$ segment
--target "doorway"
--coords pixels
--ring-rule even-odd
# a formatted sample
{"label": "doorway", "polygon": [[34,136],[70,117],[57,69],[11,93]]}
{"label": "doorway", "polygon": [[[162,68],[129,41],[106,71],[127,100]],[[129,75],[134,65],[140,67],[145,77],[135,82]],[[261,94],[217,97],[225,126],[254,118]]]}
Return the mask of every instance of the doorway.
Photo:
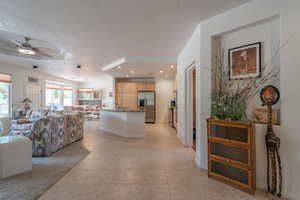
{"label": "doorway", "polygon": [[193,62],[185,71],[185,94],[186,118],[185,116],[186,124],[185,130],[186,132],[186,143],[189,148],[191,148],[196,151],[197,143],[196,127],[197,121],[197,111],[196,113],[197,107],[197,86],[196,82],[197,78],[197,72],[195,62]]}
{"label": "doorway", "polygon": [[192,105],[192,111],[193,115],[192,119],[193,123],[193,140],[192,147],[196,152],[196,69],[195,66],[192,70],[192,102],[193,100]]}

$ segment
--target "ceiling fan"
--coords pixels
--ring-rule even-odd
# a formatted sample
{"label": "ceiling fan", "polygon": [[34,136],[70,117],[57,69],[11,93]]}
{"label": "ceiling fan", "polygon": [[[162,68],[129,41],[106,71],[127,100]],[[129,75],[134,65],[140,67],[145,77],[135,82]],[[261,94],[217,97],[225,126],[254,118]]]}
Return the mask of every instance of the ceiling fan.
{"label": "ceiling fan", "polygon": [[23,55],[34,56],[40,56],[50,58],[54,57],[50,55],[45,52],[43,52],[47,50],[47,48],[43,48],[35,47],[30,44],[30,41],[33,40],[29,37],[24,37],[25,42],[21,42],[16,40],[11,40],[9,41],[13,43],[17,46],[16,47],[17,52]]}

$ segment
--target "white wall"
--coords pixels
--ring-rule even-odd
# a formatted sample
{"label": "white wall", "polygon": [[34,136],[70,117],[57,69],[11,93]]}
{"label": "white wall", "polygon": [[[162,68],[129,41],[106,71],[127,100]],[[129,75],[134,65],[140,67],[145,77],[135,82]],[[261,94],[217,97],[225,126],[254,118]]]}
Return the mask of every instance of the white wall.
{"label": "white wall", "polygon": [[[252,26],[253,24],[260,23],[276,16],[280,16],[279,20],[280,26],[280,38],[281,44],[287,44],[281,49],[280,56],[281,70],[280,74],[281,80],[281,127],[275,129],[282,142],[280,150],[283,164],[284,191],[284,195],[292,199],[300,199],[300,192],[299,188],[300,182],[300,175],[299,171],[300,165],[300,158],[299,154],[300,150],[299,117],[300,109],[299,105],[300,99],[300,93],[297,85],[299,85],[300,63],[299,57],[300,37],[300,26],[299,22],[300,16],[300,0],[255,0],[205,21],[201,23],[180,55],[178,59],[178,89],[181,94],[184,94],[184,80],[183,69],[193,60],[200,61],[197,66],[199,70],[199,78],[197,81],[199,95],[197,101],[200,102],[197,108],[197,135],[198,138],[196,159],[200,167],[207,168],[207,145],[206,120],[210,115],[210,108],[211,102],[210,98],[211,92],[210,69],[212,65],[212,59],[211,54],[212,50],[211,46],[212,38],[226,33]],[[263,136],[265,133],[265,127],[256,127],[257,142],[263,147]],[[179,117],[184,115],[184,96],[179,94]],[[263,184],[263,179],[266,175],[264,169],[259,168],[258,177],[258,184]],[[185,135],[184,131],[185,121],[182,122],[179,135]],[[265,156],[265,150],[256,153],[259,160],[261,156]],[[200,52],[200,59],[197,52]],[[260,185],[265,188],[265,185]]]}
{"label": "white wall", "polygon": [[[186,45],[180,54],[177,61],[177,84],[178,100],[177,98],[178,119],[177,130],[178,128],[177,134],[181,141],[184,145],[188,145],[187,137],[186,136],[187,134],[185,130],[186,119],[185,114],[185,107],[186,103],[185,96],[185,71],[190,65],[194,63],[197,68],[198,69],[200,65],[200,26],[198,26],[191,37]],[[199,102],[199,96],[197,96],[197,102]],[[199,77],[199,73],[195,76]],[[197,79],[197,85],[198,83],[199,79],[198,81]],[[198,124],[197,126],[196,124],[197,128],[198,130]],[[199,70],[196,71],[199,72]]]}
{"label": "white wall", "polygon": [[[41,86],[42,90],[42,104],[44,107],[45,103],[45,84],[46,80],[55,81],[65,83],[72,85],[73,89],[73,103],[75,104],[77,96],[76,97],[77,93],[78,83],[59,78],[42,73],[33,70],[18,66],[6,63],[1,62],[0,65],[0,73],[7,73],[12,75],[12,109],[13,111],[19,108],[23,108],[23,104],[21,104],[21,102],[26,96],[26,90],[27,80],[28,76],[39,78],[39,85]],[[1,119],[3,122],[6,132],[9,125],[9,119]]]}
{"label": "white wall", "polygon": [[156,123],[168,123],[168,119],[169,111],[170,101],[174,99],[174,80],[172,79],[157,79],[155,80],[156,90]]}
{"label": "white wall", "polygon": [[98,88],[103,89],[102,99],[102,103],[106,105],[106,107],[110,107],[114,106],[114,97],[109,97],[109,93],[112,92],[114,92],[114,78],[108,75],[104,75],[106,74],[99,76],[98,78],[85,83],[82,83],[78,86],[81,88]]}
{"label": "white wall", "polygon": [[[280,55],[277,53],[280,48],[280,26],[279,17],[275,17],[262,23],[251,25],[253,26],[243,28],[236,31],[230,32],[219,36],[221,43],[221,48],[224,49],[224,66],[228,66],[228,49],[246,45],[251,44],[258,42],[262,42],[262,49],[261,53],[262,57],[262,67],[265,67],[265,73],[269,72],[276,69],[279,71],[280,63]],[[253,109],[261,106],[262,103],[259,97],[259,93],[251,99],[248,99],[247,112],[248,119],[253,119]],[[280,90],[280,85],[278,81],[269,81],[266,85],[276,85]],[[275,106],[276,108],[280,108],[280,101]]]}

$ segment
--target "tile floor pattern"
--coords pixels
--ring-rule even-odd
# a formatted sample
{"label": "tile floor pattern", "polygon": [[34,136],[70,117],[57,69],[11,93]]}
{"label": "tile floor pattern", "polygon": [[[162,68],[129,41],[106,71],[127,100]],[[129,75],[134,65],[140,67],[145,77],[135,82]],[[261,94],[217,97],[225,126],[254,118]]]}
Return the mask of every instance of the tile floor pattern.
{"label": "tile floor pattern", "polygon": [[91,153],[56,184],[41,197],[40,200],[97,200],[205,200],[262,200],[267,198],[261,192],[255,196],[249,195],[224,184],[215,181],[207,177],[207,172],[198,168],[194,161],[195,154],[193,150],[184,147],[179,141],[174,130],[165,125],[146,124],[146,137],[143,139],[125,139],[99,130],[97,121],[86,122],[85,133],[83,144]]}

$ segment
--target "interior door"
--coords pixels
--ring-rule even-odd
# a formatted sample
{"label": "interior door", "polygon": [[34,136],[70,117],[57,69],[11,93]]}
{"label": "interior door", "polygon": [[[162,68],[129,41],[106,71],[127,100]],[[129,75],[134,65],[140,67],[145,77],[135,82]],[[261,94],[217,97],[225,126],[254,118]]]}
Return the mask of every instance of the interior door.
{"label": "interior door", "polygon": [[39,109],[42,107],[42,96],[41,92],[42,90],[40,85],[36,85],[30,84],[31,85],[27,85],[26,90],[26,97],[28,98],[32,101],[31,108],[32,109],[34,110]]}

